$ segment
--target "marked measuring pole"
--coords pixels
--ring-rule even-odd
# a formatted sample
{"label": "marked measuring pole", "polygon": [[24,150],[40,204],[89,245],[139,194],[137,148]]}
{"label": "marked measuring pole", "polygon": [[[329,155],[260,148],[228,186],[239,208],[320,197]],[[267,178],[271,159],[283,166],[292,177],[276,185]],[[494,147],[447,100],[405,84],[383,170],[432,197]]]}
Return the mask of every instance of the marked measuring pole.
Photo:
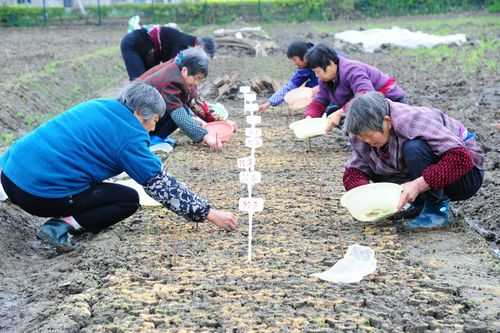
{"label": "marked measuring pole", "polygon": [[245,145],[251,149],[250,156],[239,158],[237,162],[238,168],[246,170],[240,173],[240,183],[247,184],[248,197],[239,199],[239,210],[248,213],[249,217],[248,250],[248,262],[252,261],[253,219],[254,212],[262,211],[264,202],[263,198],[253,198],[252,195],[253,186],[261,182],[261,173],[255,171],[255,149],[262,146],[263,142],[262,137],[262,130],[256,127],[261,121],[261,117],[253,114],[258,111],[257,96],[248,86],[242,86],[239,90],[244,95],[244,114],[247,115],[246,120],[250,127],[245,129]]}
{"label": "marked measuring pole", "polygon": [[248,212],[249,216],[249,224],[248,247],[248,255],[247,257],[249,263],[252,259],[252,244],[253,236],[252,232],[253,222],[253,216],[254,212],[262,211],[263,209],[264,200],[261,198],[252,198],[249,194],[249,197],[245,198],[240,198],[239,203],[239,210]]}

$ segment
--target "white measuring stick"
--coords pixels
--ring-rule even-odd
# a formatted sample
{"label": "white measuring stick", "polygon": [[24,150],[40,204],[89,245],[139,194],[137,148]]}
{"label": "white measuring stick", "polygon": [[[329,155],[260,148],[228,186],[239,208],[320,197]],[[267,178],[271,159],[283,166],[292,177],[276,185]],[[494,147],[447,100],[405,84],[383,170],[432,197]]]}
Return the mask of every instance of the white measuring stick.
{"label": "white measuring stick", "polygon": [[259,107],[257,103],[251,102],[253,103],[245,103],[244,106],[244,113],[247,114],[253,115],[254,112],[258,111],[258,107]]}
{"label": "white measuring stick", "polygon": [[246,122],[252,126],[252,127],[256,127],[254,126],[257,125],[261,123],[261,116],[253,115],[251,115],[246,117]]}
{"label": "white measuring stick", "polygon": [[253,169],[255,165],[255,157],[253,156],[246,156],[248,157],[238,158],[237,163],[238,168],[240,169],[244,169],[248,171],[251,169]]}
{"label": "white measuring stick", "polygon": [[258,138],[262,137],[262,129],[260,128],[250,127],[252,128],[245,128],[245,136],[248,137],[255,138],[259,137]]}
{"label": "white measuring stick", "polygon": [[240,198],[239,201],[239,210],[244,212],[251,213],[259,212],[263,210],[264,206],[264,199],[262,198],[254,198],[249,196],[249,197]]}
{"label": "white measuring stick", "polygon": [[250,212],[249,215],[249,222],[248,241],[248,257],[247,259],[249,263],[252,261],[252,248],[253,230],[253,225],[252,227],[253,221],[253,213]]}
{"label": "white measuring stick", "polygon": [[257,97],[255,93],[251,92],[247,93],[245,93],[244,97],[245,103],[251,103],[256,101],[256,97]]}
{"label": "white measuring stick", "polygon": [[261,137],[246,137],[245,140],[245,146],[249,147],[250,148],[258,148],[262,146],[263,142],[263,141]]}
{"label": "white measuring stick", "polygon": [[240,183],[245,184],[250,184],[254,185],[260,183],[261,181],[261,173],[257,171],[243,171],[245,172],[240,172],[239,179],[240,179]]}
{"label": "white measuring stick", "polygon": [[249,86],[241,86],[239,89],[240,93],[246,94],[251,92],[251,87]]}

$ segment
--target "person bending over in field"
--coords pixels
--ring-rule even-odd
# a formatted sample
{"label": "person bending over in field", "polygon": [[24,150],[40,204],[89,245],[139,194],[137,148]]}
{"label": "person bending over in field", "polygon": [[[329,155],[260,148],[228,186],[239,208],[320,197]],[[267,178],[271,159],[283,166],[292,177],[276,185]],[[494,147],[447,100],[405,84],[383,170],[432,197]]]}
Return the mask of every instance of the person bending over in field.
{"label": "person bending over in field", "polygon": [[403,189],[399,204],[400,209],[410,202],[410,208],[403,212],[403,217],[416,217],[403,222],[402,228],[406,230],[422,230],[443,227],[449,224],[449,201],[467,200],[481,188],[484,174],[483,167],[484,158],[474,133],[465,128],[463,124],[437,109],[426,107],[418,107],[395,102],[376,92],[370,92],[355,97],[346,113],[344,128],[349,135],[352,148],[352,154],[346,165],[343,177],[344,187],[348,190],[371,182],[391,182],[402,183]]}
{"label": "person bending over in field", "polygon": [[152,130],[165,111],[165,102],[156,89],[142,82],[133,82],[124,88],[118,99],[96,99],[79,104],[44,124],[14,143],[2,157],[1,183],[10,200],[31,215],[51,218],[41,226],[38,237],[54,246],[58,251],[72,251],[75,247],[70,235],[78,230],[96,233],[132,215],[139,208],[139,196],[135,190],[126,186],[103,181],[125,171],[130,177],[143,186],[147,194],[170,210],[191,221],[200,222],[206,220],[226,230],[234,230],[238,222],[232,213],[217,210],[205,199],[192,192],[189,188],[164,170],[160,161],[149,149],[149,138],[148,131]]}
{"label": "person bending over in field", "polygon": [[191,47],[202,47],[208,55],[213,58],[216,50],[216,46],[212,37],[196,37],[182,32],[174,28],[157,25],[153,25],[146,28],[141,28],[127,33],[122,40],[120,46],[122,55],[129,77],[130,81],[136,79],[149,69],[163,62],[166,62],[172,59],[181,51]]}

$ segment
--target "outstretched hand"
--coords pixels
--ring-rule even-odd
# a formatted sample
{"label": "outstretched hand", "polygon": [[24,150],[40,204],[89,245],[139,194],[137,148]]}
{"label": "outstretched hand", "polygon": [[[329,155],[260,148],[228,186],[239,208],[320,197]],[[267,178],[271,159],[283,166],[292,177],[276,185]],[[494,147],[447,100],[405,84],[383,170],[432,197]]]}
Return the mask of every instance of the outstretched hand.
{"label": "outstretched hand", "polygon": [[401,194],[398,206],[398,210],[401,210],[407,203],[411,203],[415,201],[419,194],[424,192],[430,189],[428,185],[423,178],[424,177],[420,177],[412,181],[402,184],[403,190]]}
{"label": "outstretched hand", "polygon": [[330,115],[328,118],[326,129],[326,132],[330,132],[333,128],[338,127],[344,114],[344,113],[343,109],[339,109]]}
{"label": "outstretched hand", "polygon": [[270,106],[270,102],[268,101],[265,102],[259,105],[258,112],[262,112],[267,111],[267,110]]}
{"label": "outstretched hand", "polygon": [[233,214],[229,212],[216,210],[214,209],[210,209],[207,219],[212,223],[220,228],[225,230],[226,231],[234,231],[237,227],[238,223],[237,219]]}
{"label": "outstretched hand", "polygon": [[218,151],[222,150],[223,144],[220,138],[215,135],[208,133],[208,135],[207,133],[203,139],[203,142],[207,144],[213,152],[214,151]]}

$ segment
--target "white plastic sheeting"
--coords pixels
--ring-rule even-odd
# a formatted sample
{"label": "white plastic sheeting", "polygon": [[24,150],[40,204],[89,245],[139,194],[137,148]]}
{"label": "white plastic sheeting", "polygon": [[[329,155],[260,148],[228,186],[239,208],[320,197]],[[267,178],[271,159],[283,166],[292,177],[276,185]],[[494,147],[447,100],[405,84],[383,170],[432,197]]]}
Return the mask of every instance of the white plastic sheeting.
{"label": "white plastic sheeting", "polygon": [[350,30],[338,33],[335,34],[335,39],[337,39],[347,43],[356,44],[361,43],[365,52],[373,52],[378,49],[384,44],[390,44],[396,46],[407,48],[432,47],[441,44],[455,44],[459,45],[466,42],[466,34],[458,34],[441,36],[424,33],[419,31],[413,32],[407,29],[397,27],[393,27],[390,29],[372,29],[361,31]]}

